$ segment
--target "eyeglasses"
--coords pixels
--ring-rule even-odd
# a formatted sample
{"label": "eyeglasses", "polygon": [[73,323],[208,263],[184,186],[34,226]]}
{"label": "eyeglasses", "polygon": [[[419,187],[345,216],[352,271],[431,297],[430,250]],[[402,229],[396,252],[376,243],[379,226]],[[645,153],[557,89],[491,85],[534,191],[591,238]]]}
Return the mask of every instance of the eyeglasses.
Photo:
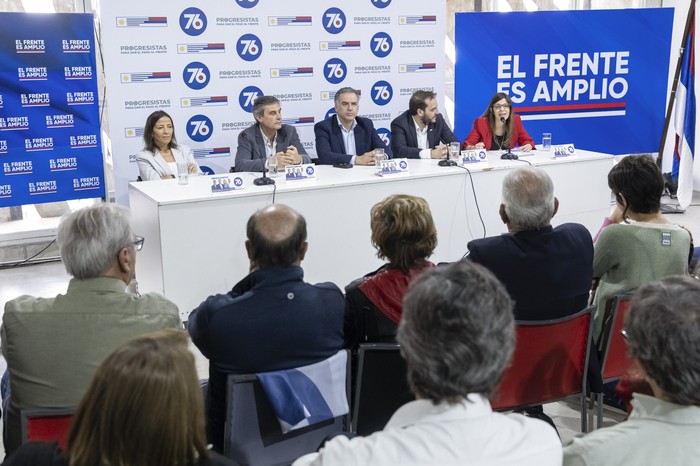
{"label": "eyeglasses", "polygon": [[142,248],[145,240],[144,237],[138,236],[136,236],[136,240],[131,243],[134,247],[136,251],[140,251]]}
{"label": "eyeglasses", "polygon": [[494,105],[493,108],[495,110],[506,109],[510,107],[508,104],[497,104],[499,105]]}

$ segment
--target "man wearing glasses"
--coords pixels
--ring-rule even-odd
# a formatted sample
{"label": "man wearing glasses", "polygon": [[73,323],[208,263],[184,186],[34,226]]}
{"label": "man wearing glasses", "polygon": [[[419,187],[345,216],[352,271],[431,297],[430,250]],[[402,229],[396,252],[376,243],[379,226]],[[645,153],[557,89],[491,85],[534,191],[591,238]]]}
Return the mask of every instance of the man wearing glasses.
{"label": "man wearing glasses", "polygon": [[159,295],[147,294],[141,297],[126,292],[126,287],[134,277],[137,252],[144,245],[144,239],[133,234],[129,210],[115,205],[99,204],[67,214],[58,225],[57,239],[62,260],[68,273],[73,276],[65,293],[53,298],[38,298],[24,295],[6,303],[1,331],[2,353],[8,364],[2,383],[4,438],[5,451],[8,455],[20,445],[20,410],[41,407],[71,408],[77,405],[91,380],[97,367],[107,355],[123,342],[139,335],[164,328],[183,328],[176,305]]}

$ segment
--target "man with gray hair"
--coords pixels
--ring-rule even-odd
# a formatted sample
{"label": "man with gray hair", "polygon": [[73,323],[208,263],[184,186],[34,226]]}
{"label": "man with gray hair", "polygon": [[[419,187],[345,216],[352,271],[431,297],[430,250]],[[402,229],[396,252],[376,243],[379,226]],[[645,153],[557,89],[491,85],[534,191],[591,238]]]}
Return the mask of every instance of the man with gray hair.
{"label": "man with gray hair", "polygon": [[38,298],[24,295],[6,303],[1,330],[2,353],[7,362],[10,393],[3,382],[3,403],[10,394],[9,410],[5,410],[5,451],[9,454],[20,445],[20,411],[27,408],[48,407],[65,408],[77,406],[95,371],[104,358],[123,342],[145,333],[165,328],[182,328],[182,322],[175,304],[158,295],[150,294],[139,296],[126,292],[126,286],[134,277],[137,252],[144,245],[144,238],[134,235],[128,209],[116,205],[98,204],[68,214],[59,222],[57,241],[65,268],[72,277],[65,293],[53,298]]}
{"label": "man with gray hair", "polygon": [[273,96],[261,96],[254,100],[252,112],[256,122],[239,134],[234,170],[238,172],[262,172],[267,159],[272,156],[276,156],[278,169],[283,169],[288,165],[293,165],[312,162],[301,142],[294,126],[282,124],[282,111],[279,100]]}
{"label": "man with gray hair", "polygon": [[674,465],[695,465],[700,461],[700,393],[700,281],[687,276],[671,276],[639,288],[632,299],[625,321],[625,331],[629,354],[643,379],[650,385],[653,396],[635,393],[631,402],[633,409],[627,420],[616,425],[597,430],[581,438],[576,438],[564,448],[564,462],[565,466]]}
{"label": "man with gray hair", "polygon": [[408,382],[417,399],[404,405],[396,411],[383,430],[364,438],[337,437],[326,443],[320,451],[299,458],[293,466],[352,465],[457,465],[488,464],[530,466],[561,465],[561,444],[554,430],[543,422],[517,414],[507,415],[493,412],[489,403],[511,358],[515,344],[515,331],[511,300],[502,284],[484,267],[463,260],[447,266],[425,271],[412,283],[404,299],[403,312],[397,335],[406,362]]}
{"label": "man with gray hair", "polygon": [[554,185],[548,174],[539,168],[527,167],[510,171],[503,181],[502,202],[498,211],[509,232],[498,236],[474,240],[468,243],[469,259],[490,269],[504,285],[515,302],[514,314],[517,320],[546,320],[559,318],[576,313],[586,307],[592,279],[593,245],[591,235],[583,225],[569,222],[552,228],[551,220],[558,210],[558,200],[554,195]]}
{"label": "man with gray hair", "polygon": [[334,97],[334,102],[336,114],[316,124],[314,128],[318,159],[320,164],[331,164],[374,165],[375,150],[382,149],[388,157],[392,157],[392,150],[385,145],[375,129],[373,123],[370,119],[357,116],[359,109],[359,92],[351,87],[345,87],[338,90]]}

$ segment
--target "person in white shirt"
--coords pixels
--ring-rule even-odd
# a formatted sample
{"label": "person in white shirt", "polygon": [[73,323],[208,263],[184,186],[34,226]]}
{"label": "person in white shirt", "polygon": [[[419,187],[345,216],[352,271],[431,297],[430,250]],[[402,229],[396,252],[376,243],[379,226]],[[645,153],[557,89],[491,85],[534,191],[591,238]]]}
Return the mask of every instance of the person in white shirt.
{"label": "person in white shirt", "polygon": [[349,438],[342,436],[333,438],[318,451],[299,458],[293,466],[348,465],[525,465],[541,466],[560,465],[562,460],[561,444],[553,428],[542,421],[517,414],[506,415],[492,412],[489,402],[511,358],[515,341],[515,330],[512,309],[513,303],[503,285],[485,267],[466,261],[461,261],[448,266],[426,270],[412,283],[404,300],[404,309],[397,336],[406,365],[409,384],[417,399],[399,408],[383,430],[366,437]]}
{"label": "person in white shirt", "polygon": [[634,393],[631,404],[633,408],[628,420],[574,439],[564,449],[564,464],[568,466],[591,465],[599,466],[650,465],[694,465],[700,462],[700,394],[700,281],[686,276],[671,276],[641,287],[634,296],[625,319],[625,331],[629,354],[636,362],[641,374],[651,387],[653,396]]}

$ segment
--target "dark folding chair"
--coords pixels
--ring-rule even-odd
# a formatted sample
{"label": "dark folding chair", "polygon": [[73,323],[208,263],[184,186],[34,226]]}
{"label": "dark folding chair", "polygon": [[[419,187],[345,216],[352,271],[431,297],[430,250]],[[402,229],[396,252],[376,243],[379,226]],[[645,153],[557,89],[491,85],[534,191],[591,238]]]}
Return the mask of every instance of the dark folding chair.
{"label": "dark folding chair", "polygon": [[[628,357],[627,348],[627,344],[622,334],[624,326],[624,319],[629,307],[632,295],[630,294],[620,294],[611,299],[612,303],[609,319],[610,323],[602,337],[600,358],[601,360],[601,377],[603,384],[619,380],[625,375],[632,364],[632,359]],[[596,405],[597,425],[599,429],[602,425],[603,392],[596,394]]]}
{"label": "dark folding chair", "polygon": [[75,408],[34,408],[22,410],[20,414],[21,418],[21,436],[22,444],[30,442],[48,442],[57,441],[60,448],[66,451],[69,431],[73,416],[75,412]]}
{"label": "dark folding chair", "polygon": [[400,353],[400,345],[389,343],[372,343],[359,345],[355,395],[353,407],[353,415],[352,419],[353,431],[362,436],[366,436],[383,429],[387,422],[396,410],[404,404],[415,399],[407,383],[405,362]]}
{"label": "dark folding chair", "polygon": [[581,400],[581,432],[587,432],[586,380],[591,339],[592,306],[578,313],[559,319],[544,321],[516,321],[516,346],[511,363],[504,375],[495,398],[491,403],[494,410],[510,410],[533,405],[539,405],[556,401],[567,397],[578,396]]}
{"label": "dark folding chair", "polygon": [[[316,451],[327,437],[350,430],[349,414],[324,421],[283,434],[278,420],[256,375],[251,373],[242,375],[229,375],[227,379],[227,403],[224,442],[224,455],[239,465],[261,466],[288,465],[302,455]],[[348,362],[346,372],[346,391],[349,391],[350,358],[348,354]]]}

